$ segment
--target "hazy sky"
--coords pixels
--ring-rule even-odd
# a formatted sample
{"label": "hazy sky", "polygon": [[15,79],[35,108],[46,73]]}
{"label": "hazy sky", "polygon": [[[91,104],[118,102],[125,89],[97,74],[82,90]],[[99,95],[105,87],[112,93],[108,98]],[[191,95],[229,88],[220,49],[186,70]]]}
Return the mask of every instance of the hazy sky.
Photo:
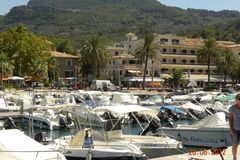
{"label": "hazy sky", "polygon": [[[163,4],[171,6],[175,6],[183,8],[191,8],[204,9],[213,10],[217,11],[225,9],[232,10],[236,10],[240,11],[240,0],[158,0]],[[9,12],[10,9],[14,6],[22,5],[26,5],[29,0],[0,0],[0,15],[3,15]]]}

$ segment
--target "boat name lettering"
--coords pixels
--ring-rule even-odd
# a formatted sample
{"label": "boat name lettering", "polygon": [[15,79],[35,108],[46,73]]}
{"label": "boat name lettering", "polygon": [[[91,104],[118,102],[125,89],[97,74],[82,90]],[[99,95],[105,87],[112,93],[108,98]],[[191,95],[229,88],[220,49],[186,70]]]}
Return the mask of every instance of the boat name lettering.
{"label": "boat name lettering", "polygon": [[210,143],[218,143],[218,140],[214,139],[206,138],[208,137],[203,138],[199,138],[193,137],[191,135],[190,140],[190,141],[197,142]]}

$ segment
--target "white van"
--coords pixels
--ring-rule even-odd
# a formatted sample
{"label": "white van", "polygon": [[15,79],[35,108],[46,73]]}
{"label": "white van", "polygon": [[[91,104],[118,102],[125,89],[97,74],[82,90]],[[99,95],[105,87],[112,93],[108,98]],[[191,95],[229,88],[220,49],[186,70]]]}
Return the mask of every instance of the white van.
{"label": "white van", "polygon": [[93,80],[91,84],[91,89],[96,90],[108,90],[113,91],[117,90],[117,88],[113,83],[112,84],[110,80]]}

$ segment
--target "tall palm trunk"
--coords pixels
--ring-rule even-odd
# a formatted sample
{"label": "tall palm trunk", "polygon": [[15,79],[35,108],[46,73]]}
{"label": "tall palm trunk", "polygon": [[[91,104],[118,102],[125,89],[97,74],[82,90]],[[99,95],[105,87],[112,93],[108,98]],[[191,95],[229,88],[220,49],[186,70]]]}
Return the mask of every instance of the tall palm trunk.
{"label": "tall palm trunk", "polygon": [[210,55],[208,53],[208,57],[206,58],[208,58],[207,62],[208,66],[208,88],[210,85]]}
{"label": "tall palm trunk", "polygon": [[224,79],[223,88],[227,87],[226,86],[226,81],[227,73],[228,72],[224,71]]}
{"label": "tall palm trunk", "polygon": [[148,53],[146,53],[145,65],[144,70],[143,80],[143,84],[142,85],[144,91],[145,89],[145,83],[146,73],[147,67],[148,57]]}
{"label": "tall palm trunk", "polygon": [[150,69],[152,69],[151,73],[152,71],[151,80],[152,81],[153,81],[154,73],[154,65],[153,67],[154,62],[152,58],[152,68]]}

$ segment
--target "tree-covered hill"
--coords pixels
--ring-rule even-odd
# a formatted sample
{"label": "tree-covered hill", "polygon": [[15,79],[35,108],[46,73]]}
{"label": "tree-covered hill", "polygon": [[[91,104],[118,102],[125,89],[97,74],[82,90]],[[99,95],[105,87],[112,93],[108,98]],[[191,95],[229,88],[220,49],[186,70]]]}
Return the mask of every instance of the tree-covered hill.
{"label": "tree-covered hill", "polygon": [[234,11],[226,11],[228,10],[217,12],[204,10],[188,9],[186,10],[174,7],[168,7],[155,0],[30,0],[27,6],[21,6],[12,8],[10,12],[5,16],[0,18],[0,30],[4,30],[10,26],[15,25],[18,23],[24,23],[31,31],[35,33],[55,36],[56,35],[61,36],[60,35],[72,37],[80,37],[94,32],[96,33],[108,35],[115,38],[122,37],[124,33],[131,32],[141,34],[147,30],[151,29],[153,31],[159,33],[188,33],[182,31],[201,31],[203,27],[208,26],[214,28],[215,24],[221,24],[221,28],[237,21],[235,20],[240,18],[240,12]]}

